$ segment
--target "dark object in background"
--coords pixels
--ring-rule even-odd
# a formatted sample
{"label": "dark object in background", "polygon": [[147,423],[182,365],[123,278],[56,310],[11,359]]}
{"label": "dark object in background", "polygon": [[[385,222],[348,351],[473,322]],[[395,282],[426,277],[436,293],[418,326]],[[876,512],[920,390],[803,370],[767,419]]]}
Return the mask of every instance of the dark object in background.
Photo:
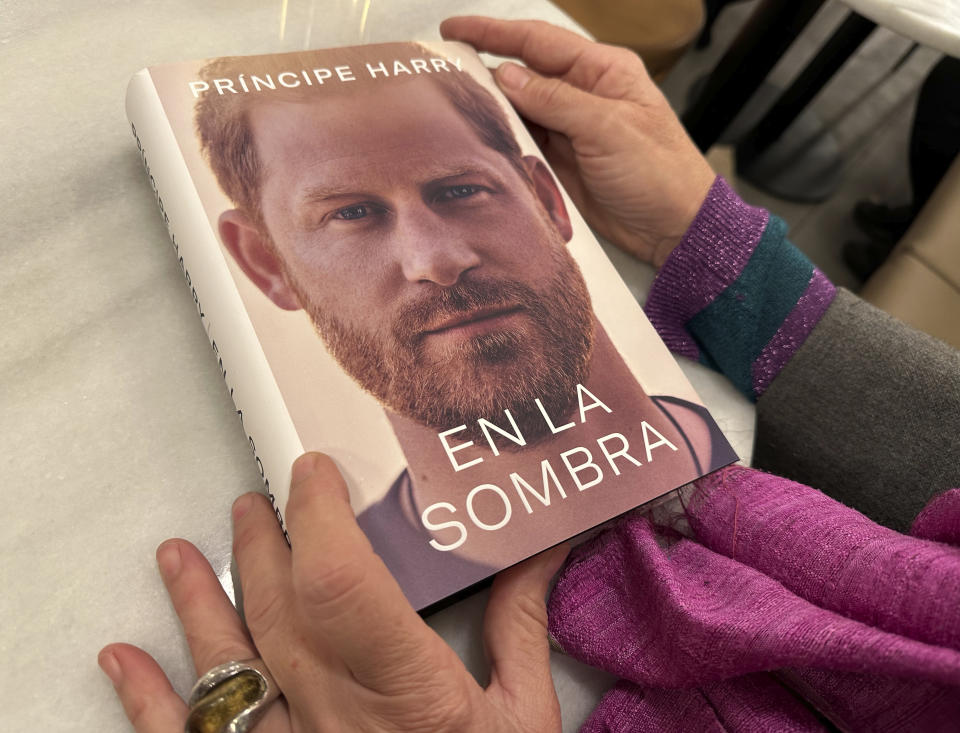
{"label": "dark object in background", "polygon": [[738,0],[704,0],[705,14],[705,19],[703,28],[694,46],[698,49],[703,49],[710,45],[712,38],[712,27],[723,8],[730,3],[740,1]]}
{"label": "dark object in background", "polygon": [[853,209],[853,217],[859,229],[869,237],[868,241],[852,241],[845,244],[843,251],[844,262],[854,275],[861,280],[866,280],[890,254],[898,241],[905,234],[916,214],[912,204],[893,207],[868,201],[859,201]]}
{"label": "dark object in background", "polygon": [[868,201],[860,201],[855,206],[853,212],[854,219],[860,229],[872,239],[882,242],[896,243],[908,229],[916,213],[912,204],[892,207],[885,204],[879,204]]}
{"label": "dark object in background", "polygon": [[931,71],[920,89],[910,143],[910,171],[913,194],[913,208],[914,216],[923,208],[949,167],[960,151],[960,59],[945,56]]}
{"label": "dark object in background", "polygon": [[960,59],[945,57],[934,66],[923,83],[919,93],[909,146],[909,171],[913,197],[909,205],[896,207],[864,201],[858,202],[853,211],[853,217],[859,227],[868,237],[867,241],[848,242],[843,249],[844,261],[853,273],[862,280],[868,279],[887,257],[927,202],[960,151]]}

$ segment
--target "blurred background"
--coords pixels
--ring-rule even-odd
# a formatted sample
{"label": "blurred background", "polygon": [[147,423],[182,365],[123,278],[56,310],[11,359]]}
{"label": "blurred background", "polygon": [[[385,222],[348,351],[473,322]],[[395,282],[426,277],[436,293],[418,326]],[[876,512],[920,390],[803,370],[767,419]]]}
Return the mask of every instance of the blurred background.
{"label": "blurred background", "polygon": [[830,278],[915,326],[960,347],[960,168],[947,175],[960,145],[960,7],[955,0],[831,0],[782,2],[773,0],[553,0],[598,39],[637,50],[699,146],[747,202],[766,208],[788,221],[791,238]]}

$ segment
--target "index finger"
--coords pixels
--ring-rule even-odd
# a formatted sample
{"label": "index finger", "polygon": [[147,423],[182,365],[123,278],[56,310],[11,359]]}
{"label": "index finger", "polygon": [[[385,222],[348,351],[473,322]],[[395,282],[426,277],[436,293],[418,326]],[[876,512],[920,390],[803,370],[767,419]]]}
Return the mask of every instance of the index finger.
{"label": "index finger", "polygon": [[222,588],[215,573],[206,559],[195,546],[184,540],[167,540],[157,550],[157,562],[172,602],[184,630],[198,676],[202,675],[215,666],[228,661],[254,658],[257,653],[238,616],[237,612]]}
{"label": "index finger", "polygon": [[292,551],[294,592],[301,607],[323,639],[348,667],[359,682],[369,688],[389,694],[395,685],[410,687],[409,674],[430,665],[416,665],[431,644],[432,632],[412,608],[387,568],[374,551],[356,521],[342,476],[330,458],[322,454],[307,454],[295,462],[287,515]]}
{"label": "index finger", "polygon": [[548,76],[558,76],[580,88],[606,96],[619,97],[631,90],[637,73],[645,74],[644,66],[636,55],[627,50],[594,42],[572,31],[538,20],[507,21],[479,16],[461,16],[444,20],[440,26],[441,35],[446,39],[467,42],[479,51],[518,58],[535,71]]}

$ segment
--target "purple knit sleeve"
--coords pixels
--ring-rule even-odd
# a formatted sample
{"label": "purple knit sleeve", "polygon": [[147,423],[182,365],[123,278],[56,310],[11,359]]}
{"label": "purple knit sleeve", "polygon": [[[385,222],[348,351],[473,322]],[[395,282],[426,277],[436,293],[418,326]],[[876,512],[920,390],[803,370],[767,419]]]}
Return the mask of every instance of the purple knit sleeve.
{"label": "purple knit sleeve", "polygon": [[809,260],[786,240],[786,224],[764,210],[744,203],[724,179],[718,175],[687,232],[662,267],[651,288],[645,311],[655,328],[673,353],[704,362],[724,372],[750,399],[759,397],[806,339],[830,305],[836,292],[834,286]]}
{"label": "purple knit sleeve", "polygon": [[769,219],[768,211],[744,203],[723,178],[717,176],[701,207],[681,241],[661,268],[652,286],[644,309],[649,319],[672,352],[693,359],[700,358],[700,348],[686,328],[687,321],[710,304],[739,277],[760,240]]}

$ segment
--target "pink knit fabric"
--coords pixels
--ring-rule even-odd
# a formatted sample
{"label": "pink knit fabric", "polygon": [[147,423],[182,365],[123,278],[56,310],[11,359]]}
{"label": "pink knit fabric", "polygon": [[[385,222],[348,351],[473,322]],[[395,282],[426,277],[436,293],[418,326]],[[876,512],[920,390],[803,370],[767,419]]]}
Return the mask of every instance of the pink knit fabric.
{"label": "pink knit fabric", "polygon": [[954,545],[960,546],[960,489],[951,489],[935,497],[930,502],[916,518],[911,528],[911,534],[918,537]]}
{"label": "pink knit fabric", "polygon": [[[904,536],[876,524],[814,489],[751,469],[733,467],[702,479],[686,513],[698,541],[683,539],[665,547],[647,518],[632,516],[574,552],[550,599],[550,632],[569,654],[627,680],[604,698],[585,730],[669,730],[671,716],[716,716],[716,731],[817,730],[814,709],[845,731],[956,730],[960,727],[960,550],[944,543]],[[779,684],[784,681],[807,702],[801,704]],[[947,531],[928,520],[938,537]],[[766,673],[779,669],[777,682]]]}
{"label": "pink knit fabric", "polygon": [[811,488],[750,469],[736,468],[714,474],[698,484],[699,490],[689,508],[690,524],[701,544],[733,558],[782,583],[789,590],[813,604],[882,630],[960,651],[960,548],[907,536],[876,524],[856,511]]}
{"label": "pink knit fabric", "polygon": [[622,680],[605,696],[593,714],[581,729],[581,733],[614,733],[620,731],[657,731],[665,733],[676,731],[738,731],[742,733],[804,733],[823,730],[822,725],[804,704],[770,675],[753,674],[703,686],[694,690],[644,689]]}

